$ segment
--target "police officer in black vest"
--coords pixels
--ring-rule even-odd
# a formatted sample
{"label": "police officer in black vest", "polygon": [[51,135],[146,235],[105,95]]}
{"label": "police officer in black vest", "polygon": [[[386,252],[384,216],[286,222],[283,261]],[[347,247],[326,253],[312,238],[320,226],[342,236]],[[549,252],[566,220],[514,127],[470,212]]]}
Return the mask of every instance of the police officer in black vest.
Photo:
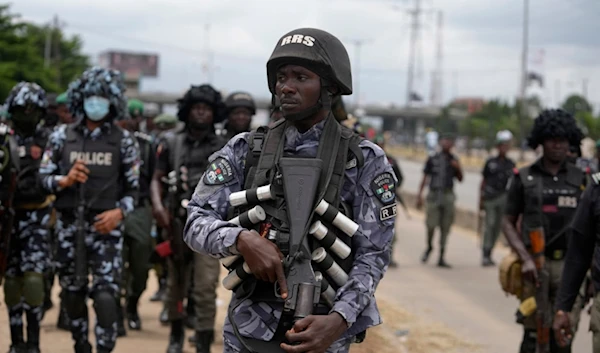
{"label": "police officer in black vest", "polygon": [[225,100],[225,104],[227,119],[225,126],[227,132],[226,136],[227,140],[242,132],[249,132],[252,122],[252,118],[256,113],[256,106],[253,98],[248,92],[232,92]]}
{"label": "police officer in black vest", "polygon": [[[182,240],[182,230],[176,224],[184,225],[187,214],[185,207],[208,164],[209,156],[220,149],[226,142],[215,134],[214,124],[222,121],[224,105],[220,94],[211,85],[191,86],[179,103],[178,118],[187,125],[181,131],[167,133],[157,147],[157,162],[151,186],[151,197],[157,225],[170,233],[176,232],[180,234],[167,234],[174,254],[168,260],[168,275],[166,304],[171,325],[171,332],[168,353],[177,353],[182,351],[184,336],[184,323],[185,315],[182,305],[182,299],[187,295],[193,262],[194,282],[193,297],[196,309],[196,347],[198,353],[209,353],[214,334],[214,322],[216,310],[216,289],[220,267],[217,260],[206,255],[192,254]],[[169,196],[170,205],[165,206],[162,199],[164,178],[175,181],[169,187],[169,193],[173,192],[175,197]],[[169,209],[177,213],[170,214]]]}
{"label": "police officer in black vest", "polygon": [[[150,183],[153,175],[156,155],[152,136],[139,131],[141,119],[135,116],[130,104],[130,114],[132,118],[115,122],[117,125],[133,134],[139,146],[141,167],[139,183],[140,188],[138,201],[133,212],[124,219],[124,262],[128,264],[127,271],[124,271],[122,292],[126,292],[126,311],[128,328],[134,330],[141,330],[141,320],[138,314],[138,302],[146,287],[150,265],[148,260],[152,252],[152,241],[151,232],[153,219],[150,198]],[[119,334],[125,334],[124,326]],[[118,326],[123,327],[121,319]]]}
{"label": "police officer in black vest", "polygon": [[[536,295],[540,271],[547,275],[548,293],[541,293],[548,298],[551,307],[547,310],[553,310],[555,299],[563,274],[564,260],[568,239],[572,237],[569,226],[577,208],[585,176],[581,170],[567,161],[567,154],[570,145],[578,145],[583,136],[573,116],[562,110],[545,110],[536,119],[528,140],[529,146],[534,149],[541,145],[543,149],[543,156],[530,166],[520,169],[509,182],[508,191],[508,199],[502,228],[510,245],[522,260],[523,286],[521,301],[525,301]],[[520,353],[536,353],[537,331],[535,312],[523,319],[524,334]],[[570,347],[560,349],[552,336],[550,342],[551,352],[570,352]],[[522,216],[521,232],[516,231],[517,219]]]}
{"label": "police officer in black vest", "polygon": [[[73,124],[59,126],[50,137],[40,167],[44,187],[57,195],[55,206],[59,213],[57,227],[59,246],[57,252],[57,263],[60,283],[64,293],[63,299],[69,316],[76,353],[88,353],[92,351],[88,338],[88,315],[86,302],[89,295],[93,300],[97,319],[95,328],[97,352],[107,353],[114,349],[117,336],[117,310],[116,299],[120,285],[122,261],[122,220],[133,211],[139,188],[139,148],[132,134],[113,124],[114,120],[124,119],[126,115],[126,101],[123,94],[125,89],[120,72],[95,67],[88,70],[69,86],[69,105],[71,113],[80,120]],[[92,288],[88,287],[88,270],[93,276]],[[84,241],[82,252],[74,249]]]}

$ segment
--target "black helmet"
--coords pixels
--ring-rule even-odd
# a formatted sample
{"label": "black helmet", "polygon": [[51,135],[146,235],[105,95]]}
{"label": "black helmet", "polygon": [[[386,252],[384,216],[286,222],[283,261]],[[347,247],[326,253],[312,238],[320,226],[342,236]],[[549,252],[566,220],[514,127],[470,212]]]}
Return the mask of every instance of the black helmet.
{"label": "black helmet", "polygon": [[291,64],[304,67],[317,74],[321,79],[321,98],[314,106],[301,112],[284,116],[289,120],[301,120],[307,118],[315,113],[323,107],[331,108],[331,97],[327,87],[333,86],[338,88],[336,95],[352,95],[352,80],[350,60],[347,51],[339,39],[327,32],[312,28],[300,28],[292,31],[284,35],[277,43],[267,64],[267,74],[269,89],[275,96],[276,75],[277,69],[283,65]]}
{"label": "black helmet", "polygon": [[247,108],[251,111],[251,115],[256,114],[256,106],[252,96],[248,93],[239,91],[231,93],[225,100],[226,113],[228,114],[236,108],[241,107]]}
{"label": "black helmet", "polygon": [[337,86],[341,95],[352,95],[352,76],[349,56],[344,46],[340,40],[331,34],[322,30],[311,28],[302,28],[291,31],[280,38],[267,63],[267,72],[269,89],[275,95],[276,72],[279,67],[285,64],[294,64],[305,67],[316,73],[323,79]]}
{"label": "black helmet", "polygon": [[224,105],[222,101],[222,97],[220,93],[210,85],[204,83],[203,85],[197,86],[192,85],[182,98],[178,100],[178,111],[177,115],[180,121],[186,122],[192,105],[198,103],[205,103],[212,107],[213,111],[213,123],[217,123],[222,121],[224,117],[223,115]]}
{"label": "black helmet", "polygon": [[36,83],[23,81],[20,82],[12,88],[5,102],[6,110],[10,113],[14,108],[18,107],[35,106],[45,111],[48,105],[48,103],[45,90]]}

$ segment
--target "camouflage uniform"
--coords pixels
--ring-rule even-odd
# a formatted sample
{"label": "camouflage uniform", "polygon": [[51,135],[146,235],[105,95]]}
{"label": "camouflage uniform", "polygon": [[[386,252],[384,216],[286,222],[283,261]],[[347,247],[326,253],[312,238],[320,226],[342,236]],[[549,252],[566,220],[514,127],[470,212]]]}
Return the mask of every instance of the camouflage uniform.
{"label": "camouflage uniform", "polygon": [[[42,150],[46,143],[48,135],[46,129],[40,128],[39,120],[45,112],[47,102],[44,90],[36,83],[21,82],[12,89],[7,101],[8,111],[13,115],[12,122],[15,133],[14,140],[18,146],[19,166],[14,201],[15,216],[11,233],[10,248],[7,261],[6,280],[4,284],[5,301],[9,311],[11,338],[11,353],[26,349],[30,352],[39,352],[39,344],[40,322],[43,316],[44,286],[43,276],[48,267],[50,258],[49,241],[50,206],[52,199],[43,189],[39,181],[38,170]],[[24,343],[23,328],[23,312],[27,316],[27,344]]]}
{"label": "camouflage uniform", "polygon": [[[389,164],[383,151],[371,142],[363,140],[359,145],[363,153],[365,163],[359,171],[356,165],[346,170],[341,198],[353,207],[353,217],[360,227],[352,242],[355,260],[347,283],[338,290],[332,312],[337,312],[344,318],[350,328],[329,348],[328,352],[348,352],[350,343],[355,335],[382,322],[374,296],[375,289],[387,268],[390,258],[390,246],[394,231],[394,217],[380,221],[381,203],[374,195],[370,185],[375,177],[385,172],[392,173],[392,168]],[[242,190],[244,183],[243,168],[248,150],[248,132],[236,136],[222,149],[210,157],[210,162],[222,157],[233,167],[233,179],[223,185],[206,185],[202,178],[188,207],[188,219],[184,233],[184,239],[193,250],[221,258],[232,255],[230,249],[243,229],[226,222],[229,206],[228,198],[231,193]],[[272,340],[282,314],[282,304],[274,305],[247,300],[236,309],[234,318],[242,336],[267,341]],[[324,125],[322,121],[303,134],[291,126],[286,130],[284,152],[301,157],[315,157]],[[235,336],[230,318],[226,318],[224,329],[225,352],[241,352],[242,346]],[[233,296],[230,307],[239,305],[239,299]]]}
{"label": "camouflage uniform", "polygon": [[[87,256],[88,266],[91,270],[93,279],[91,291],[87,286],[80,287],[75,284],[75,245],[76,229],[74,212],[64,212],[59,215],[56,227],[58,235],[57,264],[61,287],[65,292],[89,294],[92,299],[99,291],[106,291],[116,297],[119,290],[119,282],[121,277],[122,257],[122,224],[107,235],[97,233],[93,226],[95,215],[91,214],[86,218],[85,227],[86,236],[85,241],[88,252]],[[121,193],[122,197],[114,207],[120,207],[125,217],[134,210],[134,197],[139,186],[139,172],[140,162],[138,158],[138,144],[128,131],[123,131],[120,147],[120,157],[121,169],[124,173]],[[67,125],[61,125],[52,134],[43,156],[40,172],[43,177],[42,181],[45,188],[54,193],[60,198],[60,193],[57,176],[66,175],[71,167],[60,163],[63,147],[67,138],[66,133]],[[116,321],[109,327],[103,327],[97,322],[95,328],[97,346],[109,351],[114,348],[117,335]],[[78,318],[71,317],[71,332],[75,342],[87,342],[88,330],[87,307],[83,316]],[[85,124],[80,126],[87,139],[95,141],[116,128],[111,122],[106,122],[99,128],[90,133]]]}

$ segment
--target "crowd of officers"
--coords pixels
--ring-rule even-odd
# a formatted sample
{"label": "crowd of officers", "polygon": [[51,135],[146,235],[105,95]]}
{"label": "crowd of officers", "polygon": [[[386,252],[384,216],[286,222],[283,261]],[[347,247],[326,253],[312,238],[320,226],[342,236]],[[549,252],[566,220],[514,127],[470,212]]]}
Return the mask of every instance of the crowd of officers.
{"label": "crowd of officers", "polygon": [[[93,299],[97,318],[95,328],[97,353],[113,351],[117,337],[126,335],[126,326],[131,330],[141,330],[142,323],[138,313],[139,299],[145,290],[149,271],[154,268],[159,279],[159,290],[152,296],[151,301],[165,301],[160,321],[172,327],[168,352],[182,352],[185,325],[196,333],[191,339],[199,352],[209,352],[214,336],[216,289],[220,267],[218,260],[205,255],[194,254],[186,247],[178,247],[182,237],[171,237],[171,226],[176,220],[185,223],[185,205],[208,164],[208,157],[223,146],[231,136],[250,129],[251,120],[256,111],[253,98],[245,92],[234,92],[225,99],[210,85],[192,86],[180,100],[177,117],[146,110],[143,103],[134,99],[127,100],[119,72],[94,67],[88,70],[63,93],[58,95],[48,94],[37,83],[23,82],[15,85],[6,101],[2,129],[7,153],[2,153],[2,205],[7,207],[5,195],[10,195],[15,213],[14,217],[3,214],[1,251],[9,249],[0,259],[6,261],[6,268],[0,268],[5,301],[9,314],[11,344],[10,353],[40,353],[40,324],[45,312],[54,306],[50,294],[56,275],[61,287],[58,328],[72,332],[75,352],[92,352],[88,338],[87,297]],[[10,186],[10,172],[14,172],[16,183]],[[226,129],[215,130],[215,124],[222,122]],[[91,287],[88,281],[88,270],[92,276]],[[83,239],[82,248],[78,247],[78,238]],[[3,222],[12,218],[12,226]],[[187,297],[187,309],[181,304]]]}
{"label": "crowd of officers", "polygon": [[[49,295],[56,275],[61,288],[58,327],[72,332],[75,353],[93,352],[88,336],[87,298],[94,300],[96,352],[112,352],[117,338],[143,326],[137,310],[151,268],[156,269],[160,287],[150,300],[165,302],[159,319],[171,328],[167,353],[183,352],[186,326],[196,331],[190,339],[198,352],[208,353],[215,336],[216,292],[222,260],[235,293],[224,329],[225,352],[282,351],[348,352],[350,343],[362,342],[366,329],[382,322],[372,294],[388,265],[393,268],[393,228],[402,175],[394,159],[385,156],[381,137],[372,142],[359,137],[360,129],[338,128],[336,98],[352,92],[349,60],[343,44],[329,33],[313,29],[299,29],[282,36],[267,65],[269,88],[273,94],[270,130],[249,131],[256,106],[248,92],[234,92],[224,99],[212,85],[192,86],[178,102],[177,117],[145,110],[142,101],[128,100],[118,71],[94,67],[84,72],[62,95],[49,95],[36,83],[20,82],[7,97],[2,137],[2,215],[0,270],[9,317],[11,340],[10,353],[40,353],[40,321],[53,304]],[[597,220],[600,177],[595,170],[596,164],[582,158],[579,146],[583,137],[573,116],[561,110],[545,110],[536,119],[528,141],[532,150],[541,146],[542,156],[531,165],[518,169],[508,155],[512,138],[510,131],[497,132],[497,154],[484,164],[479,207],[484,210],[486,227],[482,243],[482,266],[494,266],[492,251],[502,230],[511,248],[520,273],[513,293],[523,302],[516,316],[525,329],[520,352],[569,352],[581,310],[600,288]],[[302,266],[302,259],[290,255],[287,243],[272,243],[278,236],[293,242],[294,220],[275,188],[286,183],[285,165],[301,165],[314,156],[326,161],[323,173],[329,180],[314,186],[324,195],[316,210],[322,223],[314,223],[310,232],[326,249],[311,240],[312,256],[338,294],[328,298],[328,283],[320,279],[321,299],[315,307],[325,310],[317,316],[294,316],[288,310],[286,279],[290,266]],[[454,135],[441,133],[438,151],[428,157],[417,198],[417,208],[426,207],[426,247],[420,260],[425,264],[433,251],[435,229],[440,228],[438,267],[452,268],[446,260],[447,243],[455,212],[454,182],[464,180],[458,157],[452,153]],[[600,297],[595,298],[592,313],[595,352],[600,352]],[[553,330],[539,319],[542,308],[553,316]],[[253,288],[242,284],[253,273]],[[229,207],[234,194],[244,200]],[[299,289],[292,287],[288,295],[296,299]],[[273,223],[261,223],[267,213]],[[12,218],[6,211],[8,206],[15,210]],[[424,201],[423,192],[427,185],[430,190]]]}

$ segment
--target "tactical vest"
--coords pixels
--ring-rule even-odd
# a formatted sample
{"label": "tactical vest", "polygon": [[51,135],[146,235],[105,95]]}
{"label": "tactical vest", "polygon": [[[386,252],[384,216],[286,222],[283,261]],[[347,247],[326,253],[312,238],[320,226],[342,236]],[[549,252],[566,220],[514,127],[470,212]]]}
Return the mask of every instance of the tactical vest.
{"label": "tactical vest", "polygon": [[[26,143],[18,147],[19,155],[20,171],[17,178],[17,189],[15,197],[15,207],[19,208],[20,205],[27,204],[42,204],[46,199],[48,195],[47,191],[42,187],[38,172],[41,159],[41,155],[45,146],[46,139],[30,138]],[[40,155],[32,156],[32,146],[40,147]]]}
{"label": "tactical vest", "polygon": [[[361,138],[329,117],[320,140],[317,157],[323,159],[323,166],[316,198],[317,203],[323,199],[350,219],[353,218],[352,206],[341,201],[341,194],[346,170],[354,167],[361,168],[364,163],[364,158],[359,145]],[[283,157],[284,134],[288,124],[282,119],[270,128],[262,127],[249,135],[249,148],[245,163],[245,189],[248,190],[269,184],[274,185],[282,181],[277,171],[279,158]],[[268,201],[250,200],[248,204],[234,209],[232,216],[238,216],[257,205],[263,208],[267,216],[265,221],[255,225],[254,229],[261,235],[268,233],[268,238],[276,243],[284,256],[290,254],[289,241],[289,225],[285,199],[280,196]],[[319,240],[307,233],[311,252],[320,247],[325,248],[328,254],[347,274],[351,269],[354,258],[353,251],[344,260],[328,249],[332,238],[330,234],[324,239]],[[247,282],[256,281],[256,287],[250,298],[256,301],[266,302],[282,300],[275,297],[273,291],[273,284],[256,280],[252,277],[235,289],[237,295],[239,290],[247,290]],[[333,225],[330,213],[322,216],[315,216],[312,222],[319,220],[338,239],[342,241],[351,249],[351,238]],[[341,286],[322,269],[313,263],[313,270],[322,273],[325,280],[336,291]],[[326,314],[329,310],[322,299],[319,308],[315,308],[314,314]],[[240,258],[237,262],[227,267],[234,270],[244,260]]]}
{"label": "tactical vest", "polygon": [[[69,171],[76,159],[81,159],[85,161],[87,167],[90,171],[87,182],[83,184],[85,192],[85,199],[89,209],[95,212],[107,210],[115,208],[119,199],[119,194],[122,189],[121,180],[121,143],[123,136],[123,129],[113,124],[110,134],[103,134],[96,140],[86,139],[81,132],[77,130],[77,124],[67,126],[66,133],[66,139],[59,162],[60,170]],[[80,185],[76,183],[58,194],[58,198],[55,204],[57,209],[76,209],[78,202],[77,189]]]}
{"label": "tactical vest", "polygon": [[223,147],[223,140],[216,136],[214,132],[206,136],[204,140],[198,141],[202,145],[195,147],[186,142],[187,132],[180,132],[167,138],[169,149],[169,160],[172,165],[173,169],[178,175],[177,179],[181,186],[177,189],[181,191],[179,198],[181,200],[185,199],[190,200],[194,190],[208,166],[208,160],[211,155]]}
{"label": "tactical vest", "polygon": [[[529,237],[529,232],[537,228],[544,228],[546,248],[567,231],[571,218],[575,213],[578,201],[582,191],[581,187],[584,177],[584,173],[574,165],[566,163],[567,174],[562,186],[564,193],[556,196],[556,205],[544,204],[544,187],[542,178],[546,177],[530,166],[520,169],[519,173],[519,177],[523,186],[524,194],[524,204],[522,226],[522,234],[524,243],[529,247],[530,242]],[[562,214],[567,220],[561,229],[551,229],[549,222],[549,216],[545,215],[544,207],[556,207],[557,212],[563,212]]]}

